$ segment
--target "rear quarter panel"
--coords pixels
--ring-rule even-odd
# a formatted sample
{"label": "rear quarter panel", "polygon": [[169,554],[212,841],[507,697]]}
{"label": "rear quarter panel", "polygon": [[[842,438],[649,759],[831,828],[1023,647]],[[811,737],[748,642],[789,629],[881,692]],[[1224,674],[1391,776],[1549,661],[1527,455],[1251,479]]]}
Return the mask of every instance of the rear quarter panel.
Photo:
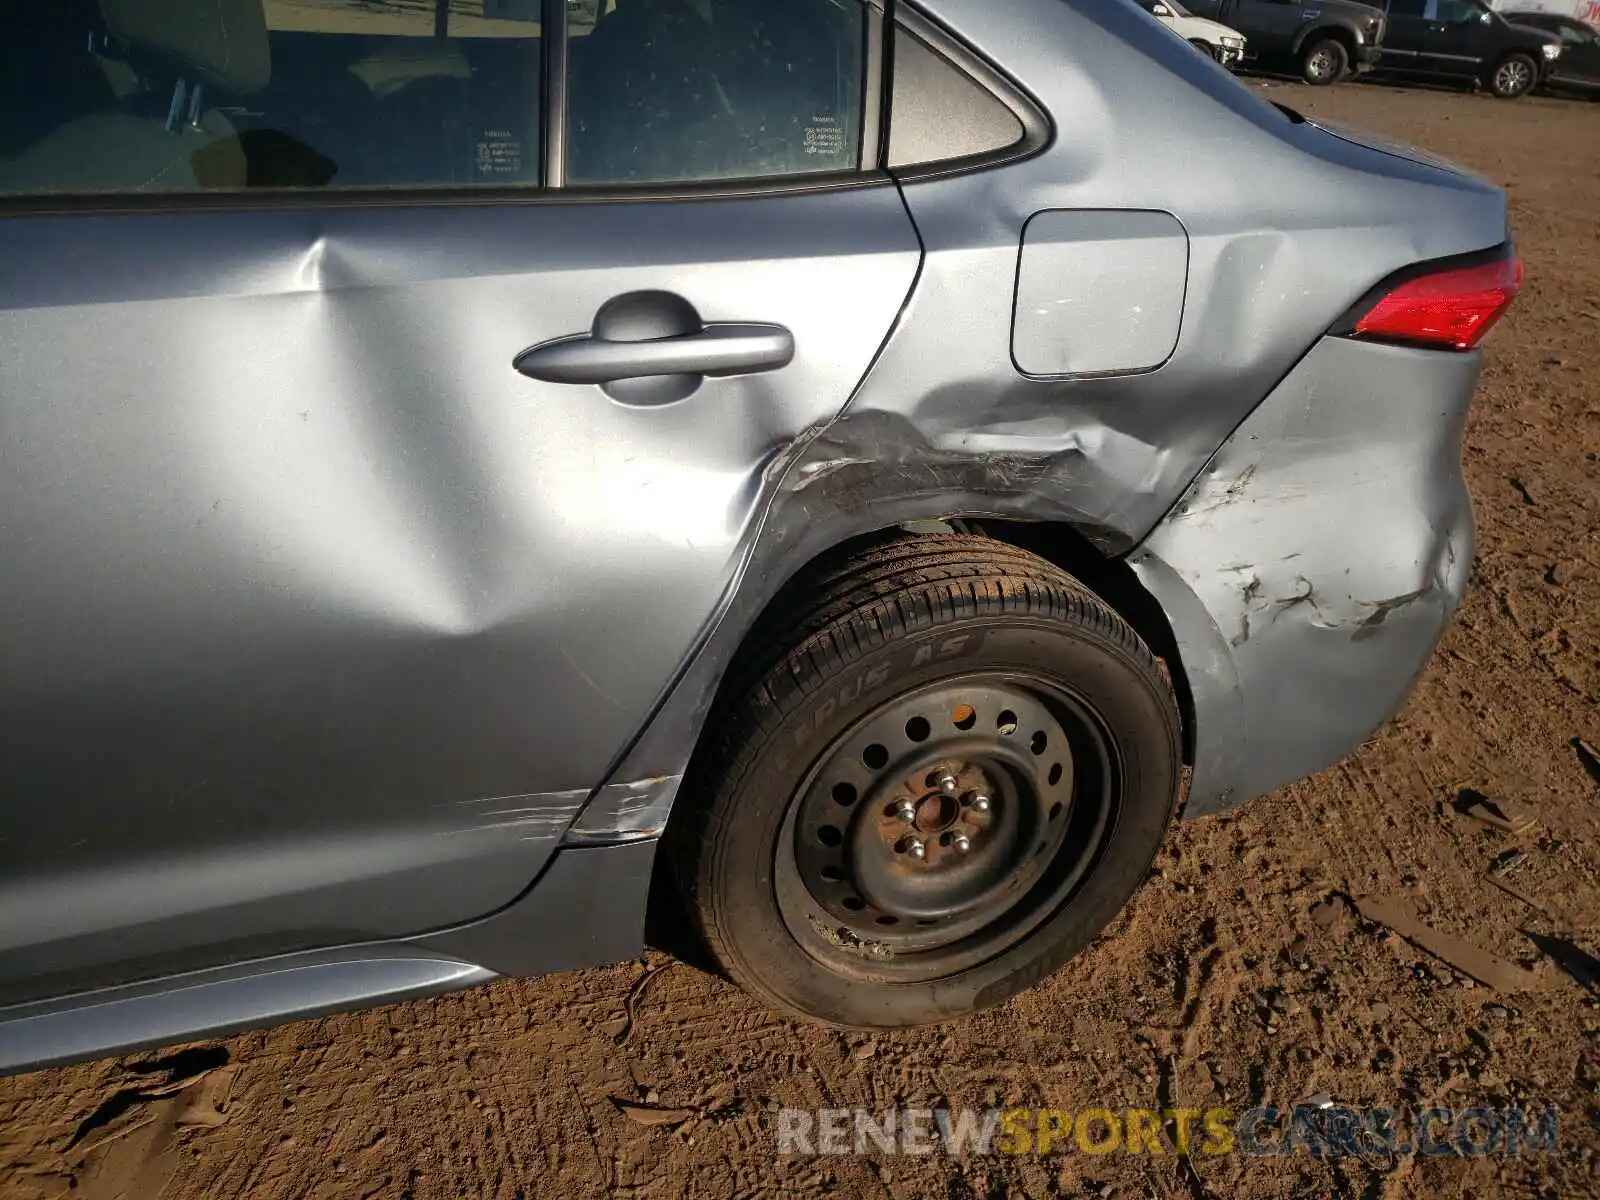
{"label": "rear quarter panel", "polygon": [[[846,538],[904,521],[959,515],[1064,523],[1112,554],[1126,553],[1153,529],[1227,438],[1345,310],[1378,281],[1410,263],[1499,245],[1507,233],[1504,196],[1478,180],[1332,136],[1269,105],[1135,7],[1116,0],[927,1],[922,7],[978,60],[993,63],[1047,115],[1039,153],[981,169],[903,171],[902,190],[926,251],[920,278],[893,335],[847,410],[797,450],[749,548],[748,564],[697,659],[633,749],[617,779],[682,771],[724,667],[766,600],[812,557]],[[1029,378],[1012,359],[1013,309],[1024,228],[1042,210],[1167,212],[1188,235],[1188,260],[1180,325],[1173,354],[1155,370],[1060,378]]]}

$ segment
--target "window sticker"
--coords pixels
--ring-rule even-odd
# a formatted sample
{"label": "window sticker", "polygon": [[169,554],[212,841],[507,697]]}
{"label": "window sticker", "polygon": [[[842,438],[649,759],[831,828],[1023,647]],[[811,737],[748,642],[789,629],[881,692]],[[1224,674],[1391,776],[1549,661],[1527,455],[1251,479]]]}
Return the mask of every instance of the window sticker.
{"label": "window sticker", "polygon": [[845,134],[836,117],[824,114],[813,116],[805,131],[805,154],[816,156],[836,157],[845,151],[846,145]]}
{"label": "window sticker", "polygon": [[486,129],[480,131],[476,139],[474,169],[474,180],[481,182],[504,182],[521,180],[523,170],[522,140],[508,129]]}

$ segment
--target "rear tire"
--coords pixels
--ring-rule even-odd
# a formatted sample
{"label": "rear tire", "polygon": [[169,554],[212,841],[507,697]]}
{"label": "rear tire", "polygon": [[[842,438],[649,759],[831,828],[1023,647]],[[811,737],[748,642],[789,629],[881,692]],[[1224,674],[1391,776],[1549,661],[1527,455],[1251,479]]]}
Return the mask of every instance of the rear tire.
{"label": "rear tire", "polygon": [[1531,56],[1523,53],[1513,53],[1499,60],[1489,78],[1489,89],[1498,99],[1516,99],[1531,90],[1537,80],[1537,65]]}
{"label": "rear tire", "polygon": [[1301,58],[1301,73],[1305,82],[1314,86],[1328,86],[1341,79],[1348,73],[1350,58],[1346,48],[1337,38],[1323,37],[1312,41],[1304,48]]}
{"label": "rear tire", "polygon": [[852,553],[779,602],[729,676],[667,835],[666,855],[689,914],[712,954],[736,983],[782,1013],[844,1027],[894,1028],[959,1017],[1012,996],[1057,969],[1106,927],[1144,878],[1177,802],[1181,722],[1163,668],[1129,625],[1072,577],[1025,551],[979,536],[892,538]]}

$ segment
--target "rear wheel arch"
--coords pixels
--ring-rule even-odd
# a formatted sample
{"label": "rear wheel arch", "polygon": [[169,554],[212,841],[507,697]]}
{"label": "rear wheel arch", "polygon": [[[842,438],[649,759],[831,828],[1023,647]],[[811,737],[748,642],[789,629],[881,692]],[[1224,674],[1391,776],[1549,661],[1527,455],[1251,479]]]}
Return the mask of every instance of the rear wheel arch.
{"label": "rear wheel arch", "polygon": [[[1177,648],[1177,639],[1163,607],[1122,557],[1107,554],[1079,529],[1066,522],[1038,522],[977,517],[944,517],[933,520],[902,522],[854,534],[816,552],[771,587],[744,628],[717,679],[707,718],[696,734],[689,775],[694,775],[694,762],[705,753],[719,704],[747,682],[749,662],[764,657],[764,646],[792,629],[791,619],[814,581],[826,573],[831,564],[869,546],[899,538],[943,531],[979,533],[1003,544],[1037,555],[1074,578],[1127,622],[1148,646],[1168,675],[1181,713],[1184,763],[1192,763],[1195,744],[1194,698]],[[681,806],[673,804],[673,817]]]}
{"label": "rear wheel arch", "polygon": [[1176,634],[1162,605],[1140,580],[1124,558],[1106,555],[1079,531],[1067,523],[992,521],[979,520],[968,524],[994,538],[1033,552],[1071,575],[1107,604],[1140,635],[1169,674],[1183,722],[1183,762],[1193,764],[1195,743],[1195,715],[1193,694],[1178,650]]}
{"label": "rear wheel arch", "polygon": [[1292,52],[1297,58],[1311,45],[1318,41],[1328,39],[1340,42],[1353,63],[1355,59],[1359,40],[1356,35],[1349,27],[1334,23],[1313,25],[1300,31],[1292,48]]}

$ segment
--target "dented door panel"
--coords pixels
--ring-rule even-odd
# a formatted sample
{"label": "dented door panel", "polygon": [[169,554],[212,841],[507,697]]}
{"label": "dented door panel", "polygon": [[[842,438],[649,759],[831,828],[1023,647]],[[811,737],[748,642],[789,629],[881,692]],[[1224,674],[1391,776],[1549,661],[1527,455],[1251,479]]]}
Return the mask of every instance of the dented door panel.
{"label": "dented door panel", "polygon": [[[669,203],[311,209],[17,218],[0,225],[0,393],[5,399],[0,540],[9,585],[0,599],[0,760],[8,764],[7,803],[0,815],[0,975],[44,994],[91,964],[125,977],[130,962],[166,967],[425,929],[477,916],[521,892],[691,650],[735,572],[773,459],[842,407],[878,349],[916,273],[918,243],[892,185],[784,197]],[[794,334],[795,359],[781,370],[705,381],[688,399],[661,408],[623,407],[595,386],[540,383],[513,370],[518,353],[547,339],[583,333],[609,298],[647,288],[676,292],[708,322],[771,321]]]}

